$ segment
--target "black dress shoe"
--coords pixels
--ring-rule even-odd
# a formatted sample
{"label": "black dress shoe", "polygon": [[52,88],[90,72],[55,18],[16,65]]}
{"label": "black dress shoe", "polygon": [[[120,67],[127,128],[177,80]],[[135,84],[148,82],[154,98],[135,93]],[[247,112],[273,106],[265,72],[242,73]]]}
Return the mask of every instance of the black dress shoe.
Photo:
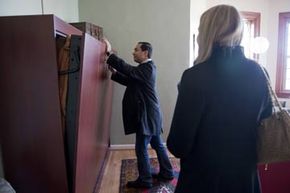
{"label": "black dress shoe", "polygon": [[160,181],[170,181],[174,179],[174,176],[166,176],[162,175],[159,173],[152,173],[151,176],[152,174],[152,178],[154,178]]}
{"label": "black dress shoe", "polygon": [[140,180],[136,179],[138,180],[132,181],[128,181],[126,185],[128,188],[143,188],[147,189],[152,187],[152,183],[148,182],[144,182]]}

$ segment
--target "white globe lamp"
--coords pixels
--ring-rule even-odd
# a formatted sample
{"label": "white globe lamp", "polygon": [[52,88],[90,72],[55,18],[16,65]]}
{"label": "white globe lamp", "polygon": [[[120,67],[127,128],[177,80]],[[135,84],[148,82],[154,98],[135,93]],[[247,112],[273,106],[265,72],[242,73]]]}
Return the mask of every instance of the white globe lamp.
{"label": "white globe lamp", "polygon": [[266,52],[269,47],[269,42],[267,38],[259,36],[260,37],[255,37],[252,42],[251,47],[252,52],[257,53],[255,54],[260,54]]}

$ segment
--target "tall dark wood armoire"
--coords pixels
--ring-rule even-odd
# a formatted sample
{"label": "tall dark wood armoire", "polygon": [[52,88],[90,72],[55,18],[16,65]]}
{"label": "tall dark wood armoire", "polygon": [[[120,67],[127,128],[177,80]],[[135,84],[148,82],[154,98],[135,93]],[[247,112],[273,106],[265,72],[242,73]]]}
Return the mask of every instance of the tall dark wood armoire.
{"label": "tall dark wood armoire", "polygon": [[[11,184],[17,193],[91,193],[95,191],[97,182],[101,174],[101,170],[105,159],[109,144],[109,127],[111,108],[112,85],[107,74],[107,69],[104,61],[105,53],[105,48],[104,44],[53,15],[35,15],[33,16],[18,16],[0,17],[0,62],[0,91],[0,131],[3,165],[5,177]],[[75,67],[64,72],[58,68],[59,52],[69,37],[71,41],[70,48],[70,61],[79,65]],[[63,73],[68,75],[68,80],[73,82],[72,87],[67,87],[67,95],[71,98],[64,103],[73,103],[64,117],[61,105],[59,79]],[[70,122],[62,119],[71,116]],[[65,128],[69,123],[74,128]]]}

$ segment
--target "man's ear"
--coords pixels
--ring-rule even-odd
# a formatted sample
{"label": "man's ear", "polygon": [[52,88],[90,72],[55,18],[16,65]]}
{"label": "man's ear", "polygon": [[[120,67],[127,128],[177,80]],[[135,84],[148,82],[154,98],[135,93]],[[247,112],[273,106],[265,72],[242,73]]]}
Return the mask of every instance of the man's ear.
{"label": "man's ear", "polygon": [[144,51],[147,57],[148,58],[149,58],[149,54],[148,50],[146,50]]}

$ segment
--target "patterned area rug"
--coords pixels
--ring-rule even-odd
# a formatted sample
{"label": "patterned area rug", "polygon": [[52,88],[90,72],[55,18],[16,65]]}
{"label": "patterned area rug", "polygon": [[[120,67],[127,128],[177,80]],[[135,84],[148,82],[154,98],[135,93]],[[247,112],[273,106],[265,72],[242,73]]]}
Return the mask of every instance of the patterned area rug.
{"label": "patterned area rug", "polygon": [[[155,179],[154,178],[153,187],[150,189],[141,189],[127,188],[125,184],[129,181],[135,180],[138,176],[137,164],[137,160],[135,159],[128,159],[122,160],[121,170],[120,181],[120,185],[119,192],[122,193],[173,193],[175,189],[180,169],[180,167],[179,160],[175,158],[170,158],[171,163],[174,170],[174,174],[175,178],[171,181],[167,182],[160,182]],[[153,168],[153,172],[158,172],[159,170],[159,164],[157,158],[152,158],[150,159],[152,170]]]}

